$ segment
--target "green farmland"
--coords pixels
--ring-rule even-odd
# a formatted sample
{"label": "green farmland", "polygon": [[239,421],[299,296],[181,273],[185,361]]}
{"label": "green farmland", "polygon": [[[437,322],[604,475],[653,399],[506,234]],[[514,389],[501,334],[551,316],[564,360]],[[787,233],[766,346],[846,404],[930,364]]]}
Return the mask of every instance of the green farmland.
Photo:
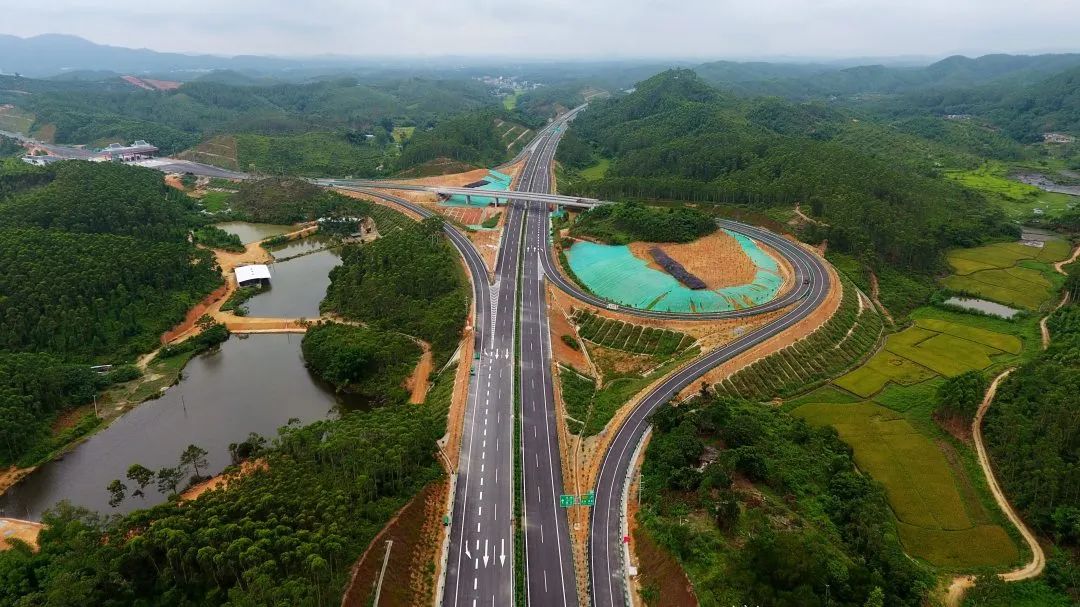
{"label": "green farmland", "polygon": [[885,346],[859,368],[834,380],[832,384],[792,401],[786,408],[814,425],[831,425],[853,449],[858,467],[882,484],[899,523],[898,532],[907,553],[950,571],[983,567],[1005,568],[1020,560],[1018,550],[986,491],[970,451],[948,436],[931,417],[936,391],[945,379],[973,369],[987,369],[1017,360],[1024,350],[1024,337],[1035,341],[1028,325],[923,307],[912,314],[913,325],[888,337]]}
{"label": "green farmland", "polygon": [[1066,259],[1070,253],[1069,244],[1062,240],[1050,240],[1041,248],[1028,246],[1018,243],[999,243],[968,249],[952,250],[946,258],[955,273],[943,279],[942,284],[948,289],[1028,310],[1037,310],[1049,302],[1058,285],[1056,277],[1049,264]]}
{"label": "green farmland", "polygon": [[889,502],[898,520],[901,540],[909,554],[946,568],[1003,567],[1012,565],[1019,557],[1016,547],[1002,527],[992,523],[986,511],[977,500],[966,500],[958,487],[964,480],[958,479],[944,452],[917,430],[901,415],[875,403],[862,402],[854,404],[810,404],[797,408],[794,413],[815,425],[831,425],[853,449],[857,465],[885,487]]}

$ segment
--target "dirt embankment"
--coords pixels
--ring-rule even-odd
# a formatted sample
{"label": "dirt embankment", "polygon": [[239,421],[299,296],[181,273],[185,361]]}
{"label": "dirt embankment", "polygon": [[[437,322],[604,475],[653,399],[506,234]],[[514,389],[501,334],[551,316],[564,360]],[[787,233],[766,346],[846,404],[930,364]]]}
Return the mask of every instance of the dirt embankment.
{"label": "dirt embankment", "polygon": [[438,572],[429,565],[438,561],[441,544],[438,540],[442,526],[441,517],[445,508],[449,483],[445,481],[430,484],[401,510],[394,517],[374,539],[354,566],[349,584],[341,603],[342,607],[363,607],[371,604],[382,566],[387,540],[393,540],[381,589],[379,607],[405,607],[433,604]]}
{"label": "dirt embankment", "polygon": [[230,473],[225,473],[217,475],[191,486],[180,494],[180,501],[187,501],[196,499],[203,494],[214,489],[226,489],[231,482],[255,471],[268,469],[268,465],[264,458],[243,461],[237,470]]}
{"label": "dirt embankment", "polygon": [[37,542],[38,536],[43,527],[41,523],[16,519],[6,518],[0,518],[0,551],[10,549],[14,545],[8,541],[16,539],[29,544],[32,548],[37,549]]}
{"label": "dirt embankment", "polygon": [[722,230],[716,232],[688,243],[657,243],[635,242],[628,245],[632,254],[648,263],[651,268],[661,271],[665,271],[655,260],[651,252],[652,248],[659,248],[680,264],[689,272],[704,281],[709,289],[714,289],[747,284],[753,282],[757,268],[736,239]]}

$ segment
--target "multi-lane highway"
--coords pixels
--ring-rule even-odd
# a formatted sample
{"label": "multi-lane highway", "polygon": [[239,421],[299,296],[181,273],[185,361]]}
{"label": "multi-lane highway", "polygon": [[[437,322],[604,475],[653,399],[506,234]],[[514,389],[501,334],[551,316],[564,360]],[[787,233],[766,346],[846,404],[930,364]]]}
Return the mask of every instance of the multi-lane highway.
{"label": "multi-lane highway", "polygon": [[[490,463],[507,479],[514,469],[508,457],[520,457],[522,474],[524,545],[527,602],[531,605],[576,605],[578,601],[565,511],[557,504],[562,484],[551,370],[551,351],[543,281],[550,280],[573,297],[599,307],[610,308],[611,304],[586,292],[561,275],[553,259],[548,211],[545,204],[512,198],[496,267],[496,289],[476,288],[477,302],[487,301],[490,293],[494,303],[489,318],[476,320],[482,346],[465,420],[444,605],[503,605],[513,600],[512,536],[506,537],[505,570],[484,566],[494,562],[494,552],[488,552],[495,534],[509,533],[493,515],[482,515],[483,486],[488,457],[498,457],[502,464]],[[779,318],[686,365],[646,395],[617,430],[602,462],[591,519],[589,550],[591,604],[604,607],[627,603],[626,568],[622,543],[623,488],[632,471],[632,457],[647,428],[650,414],[710,369],[791,327],[816,309],[829,293],[829,275],[822,260],[802,247],[767,230],[724,220],[720,225],[768,244],[788,260],[794,271],[793,288],[770,303],[741,310],[703,314],[685,314],[618,307],[621,313],[661,319],[704,320],[747,317],[767,312],[785,311]],[[550,192],[552,159],[569,115],[550,125],[527,147],[530,151],[517,184],[520,189],[537,193]],[[508,417],[513,408],[514,354],[520,367],[521,419],[521,451],[515,455],[501,449],[513,439]],[[476,283],[487,283],[483,263],[469,241],[449,225],[446,230],[465,256]],[[509,485],[487,494],[492,506],[513,515],[513,488]],[[486,454],[493,409],[500,442],[496,456]],[[513,319],[519,285],[521,297],[520,326]],[[520,331],[520,348],[514,353],[515,329]],[[476,458],[477,439],[481,450],[478,473]],[[397,199],[427,215],[431,212]]]}
{"label": "multi-lane highway", "polygon": [[[558,500],[564,492],[551,367],[551,351],[542,260],[547,242],[547,205],[528,201],[525,233],[525,245],[522,278],[521,331],[519,358],[521,373],[521,433],[525,572],[527,585],[527,601],[528,605],[565,607],[578,604],[575,575],[566,513]],[[519,188],[537,192],[551,191],[551,161],[564,128],[559,125],[540,139],[521,176]]]}

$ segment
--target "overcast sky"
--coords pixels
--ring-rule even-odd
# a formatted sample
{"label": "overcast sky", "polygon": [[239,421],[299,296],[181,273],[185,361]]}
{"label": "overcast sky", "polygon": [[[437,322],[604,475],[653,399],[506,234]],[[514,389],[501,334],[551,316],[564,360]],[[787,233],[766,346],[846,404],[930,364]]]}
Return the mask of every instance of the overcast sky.
{"label": "overcast sky", "polygon": [[50,33],[75,34],[99,43],[193,53],[303,55],[330,53],[352,55],[462,55],[601,58],[630,57],[738,58],[788,56],[817,57],[917,56],[1080,50],[1080,0],[422,0],[48,0],[44,2],[19,2],[6,0],[0,32],[22,36]]}

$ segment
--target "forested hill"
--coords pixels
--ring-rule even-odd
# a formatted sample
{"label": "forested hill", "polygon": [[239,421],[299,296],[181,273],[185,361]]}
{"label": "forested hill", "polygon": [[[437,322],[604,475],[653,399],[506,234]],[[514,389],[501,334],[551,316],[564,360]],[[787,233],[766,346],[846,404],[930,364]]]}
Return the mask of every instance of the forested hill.
{"label": "forested hill", "polygon": [[1009,55],[994,54],[973,58],[958,55],[946,58],[926,66],[917,67],[874,65],[843,67],[821,64],[739,63],[722,61],[702,64],[694,69],[707,81],[723,89],[750,95],[779,95],[795,99],[824,98],[832,96],[849,96],[867,93],[888,94],[973,87],[991,84],[1030,85],[1059,72],[1080,66],[1080,54]]}
{"label": "forested hill", "polygon": [[53,135],[58,143],[102,144],[118,140],[147,139],[169,154],[195,145],[208,135],[244,133],[279,136],[321,131],[362,142],[368,134],[380,136],[388,143],[393,126],[431,127],[444,117],[497,103],[483,84],[467,80],[401,79],[363,85],[351,77],[303,84],[283,84],[267,86],[238,86],[211,80],[189,82],[172,91],[144,91],[116,79],[102,82],[44,81],[0,75],[0,104],[12,104],[33,118],[31,131]]}
{"label": "forested hill", "polygon": [[606,174],[600,179],[563,181],[560,185],[575,192],[610,199],[628,198],[744,204],[756,209],[801,204],[827,224],[814,238],[828,238],[831,248],[857,255],[864,260],[929,273],[941,268],[945,248],[972,244],[1004,229],[1002,212],[990,207],[981,196],[938,177],[908,136],[858,121],[837,110],[817,105],[795,104],[772,98],[742,100],[719,93],[690,70],[672,70],[643,81],[632,94],[592,104],[574,123],[570,131],[590,145],[597,155],[612,159]]}
{"label": "forested hill", "polygon": [[164,184],[163,174],[153,170],[109,163],[63,162],[41,169],[10,160],[0,166],[0,276],[0,349],[49,352],[67,360],[85,362],[100,360],[115,362],[152,348],[158,335],[182,318],[187,309],[221,281],[211,256],[188,242],[188,230],[202,220],[195,215],[193,201]]}

